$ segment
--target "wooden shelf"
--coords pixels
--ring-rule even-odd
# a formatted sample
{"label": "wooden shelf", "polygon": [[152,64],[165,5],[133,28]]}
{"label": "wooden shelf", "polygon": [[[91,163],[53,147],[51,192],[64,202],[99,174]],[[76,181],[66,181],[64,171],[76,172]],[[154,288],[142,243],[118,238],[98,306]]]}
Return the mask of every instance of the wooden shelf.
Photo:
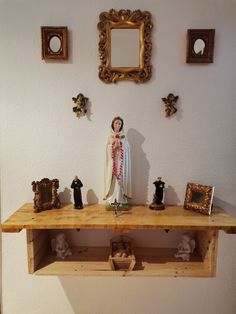
{"label": "wooden shelf", "polygon": [[107,211],[104,205],[97,204],[85,206],[84,210],[74,210],[72,204],[68,204],[59,209],[54,209],[37,213],[33,213],[33,204],[29,203],[24,205],[2,224],[2,232],[18,232],[23,229],[71,229],[75,228],[88,229],[112,229],[120,231],[139,229],[183,229],[187,230],[191,229],[196,230],[223,230],[229,233],[236,233],[236,219],[227,214],[222,208],[215,208],[211,216],[207,216],[184,209],[182,206],[167,206],[164,211],[154,211],[149,209],[148,206],[139,205],[135,206],[130,206],[130,210],[122,212],[120,216],[116,218],[112,211]]}
{"label": "wooden shelf", "polygon": [[[65,205],[60,209],[55,209],[38,213],[33,213],[33,204],[25,204],[2,224],[2,231],[7,232],[18,232],[25,228],[27,232],[27,241],[29,273],[39,275],[67,275],[90,276],[137,276],[206,277],[214,277],[216,273],[217,250],[218,240],[218,230],[223,230],[229,233],[236,233],[236,220],[221,209],[216,207],[211,216],[207,216],[183,209],[181,206],[167,206],[164,211],[152,211],[146,205],[131,206],[129,211],[122,212],[119,217],[115,217],[112,211],[107,211],[104,205],[88,205],[82,210],[74,210],[72,204]],[[51,233],[52,229],[112,229],[119,232],[126,232],[137,229],[141,230],[148,229],[179,229],[185,231],[194,230],[196,243],[196,251],[189,262],[184,262],[174,257],[177,248],[153,248],[135,247],[136,264],[133,271],[117,271],[111,270],[108,260],[109,256],[109,247],[72,247],[73,255],[63,260],[57,258],[51,252],[50,244],[51,240]]]}

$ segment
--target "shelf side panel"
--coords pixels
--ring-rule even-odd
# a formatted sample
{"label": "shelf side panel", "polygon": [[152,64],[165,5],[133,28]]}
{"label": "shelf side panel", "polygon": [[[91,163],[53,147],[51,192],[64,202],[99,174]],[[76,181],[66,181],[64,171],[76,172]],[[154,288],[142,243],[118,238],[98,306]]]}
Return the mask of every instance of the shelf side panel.
{"label": "shelf side panel", "polygon": [[32,230],[28,229],[26,233],[27,235],[27,241],[28,261],[28,269],[30,274],[34,273],[38,268],[38,266],[41,261],[48,252],[50,247],[49,232],[48,230],[36,230],[38,229]]}
{"label": "shelf side panel", "polygon": [[211,277],[215,277],[216,273],[217,258],[218,238],[219,231],[213,231],[209,230],[211,231],[198,231],[197,234],[197,248],[198,252],[202,259],[204,264],[204,267]]}

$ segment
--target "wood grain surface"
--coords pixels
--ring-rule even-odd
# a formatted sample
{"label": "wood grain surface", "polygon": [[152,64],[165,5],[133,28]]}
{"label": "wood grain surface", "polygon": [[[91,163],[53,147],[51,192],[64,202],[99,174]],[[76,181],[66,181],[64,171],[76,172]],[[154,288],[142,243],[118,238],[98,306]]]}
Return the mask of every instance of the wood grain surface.
{"label": "wood grain surface", "polygon": [[121,232],[125,232],[134,229],[168,229],[219,230],[223,230],[229,233],[236,233],[236,219],[228,214],[222,208],[214,208],[213,212],[211,216],[206,216],[192,211],[186,210],[181,206],[166,206],[166,209],[162,211],[154,211],[143,205],[131,206],[128,211],[121,212],[119,217],[115,217],[113,212],[106,210],[105,205],[99,204],[85,206],[83,210],[78,210],[74,209],[72,204],[65,204],[59,209],[54,209],[45,211],[38,213],[33,213],[33,204],[29,203],[24,205],[19,209],[8,219],[2,225],[2,232],[19,232],[22,228],[31,229],[71,229],[75,228],[94,229],[112,229]]}

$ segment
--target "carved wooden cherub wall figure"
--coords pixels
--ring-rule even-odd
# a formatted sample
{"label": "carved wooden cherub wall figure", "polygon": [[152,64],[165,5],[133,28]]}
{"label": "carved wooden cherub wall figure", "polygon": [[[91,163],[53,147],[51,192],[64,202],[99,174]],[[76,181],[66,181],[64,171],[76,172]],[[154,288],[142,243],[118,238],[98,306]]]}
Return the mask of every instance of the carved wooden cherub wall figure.
{"label": "carved wooden cherub wall figure", "polygon": [[76,96],[78,97],[73,97],[72,99],[76,105],[77,106],[73,107],[73,112],[75,112],[78,118],[82,117],[83,116],[87,113],[86,105],[87,105],[88,98],[86,97],[81,93],[80,93]]}
{"label": "carved wooden cherub wall figure", "polygon": [[179,97],[180,96],[174,96],[174,94],[170,93],[169,94],[167,97],[168,98],[162,98],[162,100],[165,104],[165,107],[166,117],[170,117],[171,116],[175,113],[177,112],[176,103]]}

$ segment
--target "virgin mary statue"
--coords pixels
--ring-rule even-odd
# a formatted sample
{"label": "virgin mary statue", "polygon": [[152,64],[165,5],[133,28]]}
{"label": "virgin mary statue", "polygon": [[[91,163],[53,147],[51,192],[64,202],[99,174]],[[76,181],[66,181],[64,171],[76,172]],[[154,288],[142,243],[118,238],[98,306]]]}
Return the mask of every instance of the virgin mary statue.
{"label": "virgin mary statue", "polygon": [[123,131],[123,127],[124,123],[122,118],[116,117],[112,120],[111,127],[111,132],[108,138],[106,146],[105,159],[105,198],[107,202],[107,206],[111,208],[115,201],[121,204],[121,207],[128,207],[128,199],[131,198],[131,177],[130,154],[130,149],[129,144],[125,135]]}

